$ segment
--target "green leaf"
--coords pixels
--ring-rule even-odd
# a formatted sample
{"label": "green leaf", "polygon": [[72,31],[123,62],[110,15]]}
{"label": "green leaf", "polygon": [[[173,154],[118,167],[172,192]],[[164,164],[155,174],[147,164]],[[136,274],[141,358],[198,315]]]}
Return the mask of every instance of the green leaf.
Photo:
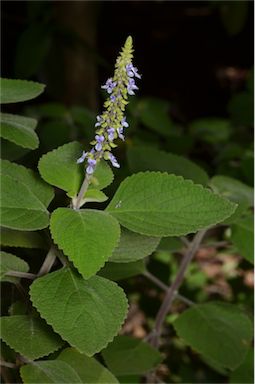
{"label": "green leaf", "polygon": [[102,191],[95,189],[88,189],[84,197],[84,203],[89,202],[103,202],[107,200],[108,198]]}
{"label": "green leaf", "polygon": [[117,248],[116,247],[113,253],[114,254],[110,257],[109,261],[119,263],[129,263],[138,260],[142,259],[147,256],[151,255],[156,249],[159,243],[160,239],[155,237],[143,236],[134,232],[132,232],[122,227],[120,241]]}
{"label": "green leaf", "polygon": [[104,350],[102,352],[103,357],[109,369],[116,375],[123,375],[144,374],[146,373],[156,366],[162,361],[162,357],[158,351],[152,347],[147,343],[141,340],[132,338],[128,336],[117,336],[111,344]]}
{"label": "green leaf", "polygon": [[219,2],[220,16],[223,24],[227,32],[230,36],[234,36],[240,33],[244,27],[246,22],[249,10],[249,3],[247,2],[227,2],[220,4]]}
{"label": "green leaf", "polygon": [[98,352],[108,344],[112,340],[119,330],[127,314],[127,301],[123,290],[117,284],[98,276],[94,276],[87,281],[67,268],[56,272],[51,273],[34,281],[30,287],[30,293],[33,304],[38,310],[43,318],[50,324],[57,333],[72,346],[76,347],[78,351],[87,355],[91,356]]}
{"label": "green leaf", "polygon": [[9,161],[14,161],[21,158],[30,152],[31,150],[23,148],[9,141],[2,138],[1,141],[1,155],[2,159],[11,160]]}
{"label": "green leaf", "polygon": [[22,379],[24,383],[29,384],[41,383],[42,384],[54,383],[58,384],[67,383],[67,384],[74,383],[82,383],[82,382],[76,373],[71,367],[70,365],[62,361],[54,360],[50,361],[37,361],[32,364],[34,365],[25,365],[20,368],[20,374]]}
{"label": "green leaf", "polygon": [[248,383],[253,384],[254,382],[254,353],[253,349],[250,349],[241,365],[234,371],[230,374],[229,382],[232,383]]}
{"label": "green leaf", "polygon": [[[42,156],[38,164],[39,171],[43,179],[49,183],[67,192],[69,197],[74,197],[78,192],[84,178],[85,177],[84,166],[80,164],[77,164],[77,160],[80,156],[82,152],[82,145],[77,142],[71,142],[60,147]],[[113,174],[110,168],[106,163],[101,161],[98,165],[93,176],[92,181],[91,188],[102,189],[111,183],[113,179]]]}
{"label": "green leaf", "polygon": [[144,125],[154,131],[164,136],[171,136],[173,133],[173,124],[170,118],[168,113],[169,105],[167,101],[155,98],[145,98],[141,100],[137,106],[137,114]]}
{"label": "green leaf", "polygon": [[42,319],[24,315],[20,315],[16,316],[5,316],[0,318],[1,324],[1,337],[5,342],[7,344],[17,352],[29,359],[36,359],[48,355],[62,346],[63,342],[58,335],[56,335],[48,325]]}
{"label": "green leaf", "polygon": [[157,251],[163,251],[174,252],[179,250],[183,247],[183,243],[182,242],[179,238],[173,237],[166,237],[161,239],[157,249]]}
{"label": "green leaf", "polygon": [[49,103],[45,103],[30,107],[29,106],[29,111],[32,116],[34,115],[35,118],[40,118],[44,117],[47,118],[58,119],[55,121],[58,121],[68,116],[68,109],[63,104],[56,102],[47,102]]}
{"label": "green leaf", "polygon": [[239,366],[245,357],[249,347],[252,337],[252,325],[248,316],[240,310],[237,306],[220,302],[212,302],[204,304],[196,305],[181,314],[174,323],[174,326],[179,337],[180,337],[195,350],[224,368],[228,368],[232,370]]}
{"label": "green leaf", "polygon": [[19,231],[6,228],[1,228],[1,245],[4,246],[14,247],[33,248],[46,248],[45,242],[41,236],[38,233],[34,232]]}
{"label": "green leaf", "polygon": [[209,183],[210,187],[217,193],[235,202],[239,203],[243,203],[253,207],[254,203],[253,200],[254,192],[253,188],[236,179],[226,176],[221,176],[219,175],[212,178]]}
{"label": "green leaf", "polygon": [[24,148],[35,149],[39,146],[39,140],[37,135],[34,131],[37,124],[36,120],[31,118],[22,116],[4,113],[0,113],[1,126],[0,124],[1,129],[0,133],[3,138],[8,140]]}
{"label": "green leaf", "polygon": [[200,140],[204,140],[204,141],[212,144],[224,142],[228,140],[231,133],[231,126],[229,120],[218,118],[211,117],[205,118],[193,121],[190,125],[191,134],[195,136]]}
{"label": "green leaf", "polygon": [[108,279],[116,281],[125,279],[134,276],[141,274],[146,271],[145,270],[145,265],[143,261],[144,260],[138,260],[134,262],[124,263],[118,263],[114,262],[114,263],[110,262],[106,263],[104,267],[99,271],[99,275]]}
{"label": "green leaf", "polygon": [[47,207],[52,200],[54,196],[54,191],[52,187],[47,184],[34,172],[30,169],[24,167],[24,166],[13,163],[6,160],[0,160],[0,165],[1,173],[9,176],[16,180],[17,180],[25,184],[28,189]]}
{"label": "green leaf", "polygon": [[12,283],[16,283],[19,279],[19,278],[11,276],[6,276],[7,272],[11,271],[24,272],[28,272],[29,270],[29,266],[25,261],[14,255],[3,251],[1,251],[0,254],[0,269],[1,267],[0,276],[0,281],[4,282],[3,281]]}
{"label": "green leaf", "polygon": [[104,264],[110,257],[114,249],[118,242],[120,234],[120,229],[117,220],[103,211],[93,210],[74,210],[66,208],[59,208],[52,213],[50,227],[54,242],[58,245],[74,264],[85,279],[94,275]]}
{"label": "green leaf", "polygon": [[9,79],[1,78],[1,103],[14,103],[29,100],[34,98],[41,94],[44,90],[45,86],[46,85],[30,81],[23,80]]}
{"label": "green leaf", "polygon": [[147,172],[145,173],[139,173],[125,179],[120,185],[112,200],[106,210],[119,220],[120,224],[132,231],[151,236],[178,236],[187,234],[216,224],[222,221],[233,213],[236,205],[222,198],[199,185],[195,185],[192,181],[186,180],[179,176],[156,172]]}
{"label": "green leaf", "polygon": [[63,361],[70,365],[78,375],[80,378],[82,383],[96,383],[101,384],[106,383],[110,384],[118,383],[117,379],[112,375],[110,371],[98,362],[95,358],[87,357],[86,355],[79,353],[76,349],[72,348],[67,348],[58,356],[57,360]]}
{"label": "green leaf", "polygon": [[242,219],[239,219],[236,223],[231,226],[231,240],[238,249],[241,255],[242,256],[250,262],[253,263],[254,261],[254,220],[253,215],[250,215]]}
{"label": "green leaf", "polygon": [[158,149],[146,147],[130,147],[127,154],[129,166],[132,172],[147,171],[147,170],[154,171],[164,171],[178,175],[182,176],[186,179],[190,179],[199,184],[206,185],[208,181],[208,176],[204,170],[194,163],[184,157],[158,150]]}
{"label": "green leaf", "polygon": [[18,180],[6,175],[2,175],[1,207],[2,211],[1,221],[1,225],[8,228],[20,230],[35,230],[47,227],[49,223],[48,212],[45,207],[41,202],[30,190],[30,189]]}

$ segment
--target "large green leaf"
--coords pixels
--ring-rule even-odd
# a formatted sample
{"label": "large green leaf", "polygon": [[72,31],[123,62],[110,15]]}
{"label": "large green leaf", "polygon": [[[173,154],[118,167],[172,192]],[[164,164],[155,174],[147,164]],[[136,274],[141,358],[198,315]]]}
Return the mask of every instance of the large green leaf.
{"label": "large green leaf", "polygon": [[70,365],[63,361],[57,360],[51,360],[47,361],[37,361],[30,365],[30,364],[22,366],[20,370],[21,377],[24,383],[29,384],[41,383],[42,384],[54,383],[59,384],[65,383],[69,384],[74,383],[82,383],[82,382],[77,374]]}
{"label": "large green leaf", "polygon": [[241,255],[242,256],[252,263],[254,262],[254,220],[253,215],[250,215],[242,219],[240,219],[231,226],[231,239],[234,244],[238,249]]}
{"label": "large green leaf", "polygon": [[47,184],[34,172],[30,169],[24,167],[24,166],[13,163],[6,160],[0,160],[0,165],[1,173],[9,176],[25,184],[28,189],[47,207],[53,198],[54,194],[53,188]]}
{"label": "large green leaf", "polygon": [[1,225],[8,228],[22,230],[32,230],[41,229],[47,227],[49,222],[48,213],[45,207],[37,197],[31,192],[29,188],[18,180],[6,175],[2,175],[1,207],[2,212],[1,221]]}
{"label": "large green leaf", "polygon": [[19,315],[17,316],[5,316],[0,318],[1,326],[1,337],[5,342],[7,344],[17,352],[30,359],[36,359],[48,355],[62,346],[63,342],[59,336],[53,332],[50,326],[47,325],[44,320],[25,315]]}
{"label": "large green leaf", "polygon": [[224,368],[228,368],[232,370],[239,366],[245,357],[249,347],[252,337],[252,325],[249,317],[234,305],[220,302],[211,302],[209,303],[196,305],[181,314],[174,323],[177,334],[189,345],[204,356],[210,359]]}
{"label": "large green leaf", "polygon": [[141,274],[146,271],[145,265],[143,260],[137,260],[137,261],[125,263],[107,262],[104,267],[100,270],[98,274],[101,276],[111,280],[118,281],[124,279]]}
{"label": "large green leaf", "polygon": [[30,81],[23,80],[9,79],[1,78],[1,103],[14,103],[28,100],[32,99],[36,97],[43,92],[46,85]]}
{"label": "large green leaf", "polygon": [[119,263],[129,263],[138,260],[142,259],[147,256],[151,255],[154,252],[158,245],[160,240],[159,238],[155,237],[144,236],[128,230],[122,227],[120,241],[117,247],[108,261]]}
{"label": "large green leaf", "polygon": [[214,191],[231,200],[235,202],[240,203],[246,204],[250,206],[254,206],[253,196],[254,198],[254,192],[253,188],[236,179],[227,176],[223,176],[217,175],[219,176],[215,176],[211,179],[209,184]]}
{"label": "large green leaf", "polygon": [[[70,197],[74,197],[78,192],[85,175],[84,166],[80,164],[77,164],[77,160],[80,156],[82,152],[82,145],[77,142],[71,142],[60,147],[42,156],[38,164],[39,171],[43,179],[49,183],[67,192]],[[109,166],[105,162],[101,161],[98,165],[92,179],[91,188],[103,189],[113,181],[113,174]]]}
{"label": "large green leaf", "polygon": [[104,264],[110,257],[114,249],[118,242],[120,234],[120,229],[117,220],[105,212],[96,210],[74,210],[66,208],[59,208],[52,213],[50,227],[54,241],[63,251],[75,265],[84,278],[88,278],[94,275]]}
{"label": "large green leaf", "polygon": [[22,116],[4,113],[0,113],[0,129],[1,127],[0,133],[1,137],[10,141],[14,143],[19,146],[26,148],[33,149],[37,148],[39,144],[39,140],[37,135],[34,131],[37,124],[36,120],[31,118]]}
{"label": "large green leaf", "polygon": [[114,374],[119,375],[124,375],[143,374],[147,372],[157,365],[162,361],[162,357],[159,352],[159,351],[150,346],[149,344],[141,340],[132,338],[128,336],[117,336],[112,343],[110,343],[106,349],[102,351],[103,356],[106,363],[108,367]]}
{"label": "large green leaf", "polygon": [[66,268],[56,272],[51,273],[34,281],[30,288],[30,293],[33,304],[38,310],[42,316],[64,340],[68,341],[70,345],[75,347],[82,353],[91,356],[98,352],[110,342],[118,332],[127,314],[127,300],[123,291],[115,283],[98,276],[94,276],[90,279],[86,281],[80,275],[73,273],[70,269]]}
{"label": "large green leaf", "polygon": [[147,170],[154,171],[164,171],[178,175],[182,176],[186,179],[191,179],[196,183],[206,185],[208,180],[208,176],[204,170],[194,163],[188,159],[184,158],[184,157],[158,150],[158,149],[146,147],[137,147],[139,146],[129,148],[127,155],[130,168],[132,172],[147,171]]}
{"label": "large green leaf", "polygon": [[80,378],[82,383],[96,383],[101,384],[105,383],[112,384],[118,383],[117,379],[113,376],[109,370],[102,365],[94,358],[92,358],[80,353],[74,348],[67,348],[61,352],[57,359],[65,362],[73,368]]}
{"label": "large green leaf", "polygon": [[41,236],[37,233],[36,232],[22,231],[13,230],[8,228],[1,228],[1,236],[0,241],[2,246],[16,247],[31,248],[45,248],[48,246],[47,245]]}
{"label": "large green leaf", "polygon": [[235,205],[199,185],[195,185],[192,181],[186,180],[179,176],[156,172],[148,172],[144,173],[139,173],[125,179],[120,185],[116,193],[107,208],[107,211],[117,218],[122,225],[132,231],[151,236],[173,236],[184,235],[216,224],[222,221],[233,213],[235,209]]}
{"label": "large green leaf", "polygon": [[19,258],[12,254],[1,251],[0,254],[0,281],[4,281],[14,283],[16,283],[18,279],[17,277],[9,276],[6,275],[8,271],[27,272],[28,272],[29,268],[29,265],[23,260]]}
{"label": "large green leaf", "polygon": [[229,380],[230,383],[236,383],[238,384],[243,383],[248,384],[253,384],[254,382],[254,353],[253,349],[250,349],[241,365],[234,371],[231,374]]}

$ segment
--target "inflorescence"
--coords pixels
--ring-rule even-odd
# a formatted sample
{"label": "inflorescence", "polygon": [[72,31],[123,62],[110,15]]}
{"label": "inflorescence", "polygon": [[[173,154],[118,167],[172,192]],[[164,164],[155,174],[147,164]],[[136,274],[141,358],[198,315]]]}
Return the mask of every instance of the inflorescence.
{"label": "inflorescence", "polygon": [[102,158],[111,162],[112,166],[119,168],[120,166],[116,158],[111,151],[117,146],[113,141],[119,138],[124,141],[124,129],[129,126],[124,115],[125,110],[127,103],[128,95],[135,95],[135,92],[138,88],[135,82],[135,78],[141,79],[141,77],[136,67],[133,66],[132,61],[133,55],[132,42],[132,38],[128,37],[122,51],[117,59],[115,66],[115,70],[113,78],[108,79],[102,87],[109,95],[108,99],[105,101],[104,106],[105,110],[101,115],[97,116],[95,140],[92,141],[93,148],[88,152],[83,151],[82,155],[77,161],[77,163],[81,163],[87,161],[86,171],[87,175],[92,175],[94,172],[97,164]]}

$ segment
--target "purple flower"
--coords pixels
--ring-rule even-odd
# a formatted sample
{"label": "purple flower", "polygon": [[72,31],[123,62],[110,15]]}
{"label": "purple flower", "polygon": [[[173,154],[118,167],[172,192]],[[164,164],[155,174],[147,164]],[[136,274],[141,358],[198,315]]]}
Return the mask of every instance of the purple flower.
{"label": "purple flower", "polygon": [[119,168],[120,168],[119,162],[118,164],[116,157],[115,159],[115,157],[112,153],[109,153],[109,159],[114,167]]}
{"label": "purple flower", "polygon": [[97,142],[97,144],[95,146],[96,151],[101,151],[102,149],[102,143],[104,142],[105,138],[103,135],[96,135],[95,138]]}
{"label": "purple flower", "polygon": [[113,92],[112,91],[116,85],[117,83],[112,81],[112,78],[111,78],[107,80],[105,86],[104,84],[101,88],[106,90],[109,94]]}
{"label": "purple flower", "polygon": [[121,125],[126,128],[129,126],[129,125],[126,120],[126,117],[124,117],[121,121]]}
{"label": "purple flower", "polygon": [[107,129],[108,137],[109,141],[113,141],[114,139],[115,129],[113,128],[109,128]]}
{"label": "purple flower", "polygon": [[81,157],[77,159],[77,164],[83,163],[88,153],[88,152],[83,151]]}
{"label": "purple flower", "polygon": [[116,101],[116,96],[112,95],[111,94],[110,99],[113,103],[114,102]]}
{"label": "purple flower", "polygon": [[134,76],[140,79],[141,79],[141,75],[138,73],[138,69],[135,67],[134,67],[132,63],[128,64],[126,67],[127,75],[130,77],[134,77]]}
{"label": "purple flower", "polygon": [[96,160],[94,159],[89,158],[87,162],[88,162],[88,167],[86,169],[87,174],[91,175],[92,174],[93,174],[96,164]]}
{"label": "purple flower", "polygon": [[125,139],[124,135],[123,134],[123,127],[121,127],[117,129],[118,135],[119,138],[124,141]]}
{"label": "purple flower", "polygon": [[95,127],[97,127],[101,125],[103,121],[103,118],[101,116],[97,116],[96,118],[97,120],[97,124],[96,122]]}
{"label": "purple flower", "polygon": [[130,78],[128,83],[127,90],[128,94],[131,95],[135,95],[134,90],[138,90],[139,88],[137,87],[133,78]]}

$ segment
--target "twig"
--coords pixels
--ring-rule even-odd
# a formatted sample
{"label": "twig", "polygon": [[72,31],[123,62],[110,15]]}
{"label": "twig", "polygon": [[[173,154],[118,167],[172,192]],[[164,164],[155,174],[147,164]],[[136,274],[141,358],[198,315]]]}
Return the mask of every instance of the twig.
{"label": "twig", "polygon": [[[157,285],[157,286],[165,291],[167,291],[169,287],[160,280],[155,276],[148,271],[146,271],[142,274],[146,277]],[[175,298],[180,300],[184,302],[185,303],[190,306],[195,304],[195,303],[184,296],[180,294],[177,292],[175,292]]]}
{"label": "twig", "polygon": [[16,364],[8,362],[5,362],[7,361],[1,359],[0,361],[0,365],[4,367],[15,369],[17,368]]}
{"label": "twig", "polygon": [[180,268],[173,282],[168,289],[165,297],[157,314],[155,322],[155,326],[152,334],[151,343],[154,347],[158,347],[159,340],[161,333],[162,326],[165,318],[168,313],[175,296],[176,291],[177,291],[182,283],[185,273],[193,257],[199,248],[201,242],[207,230],[200,230],[194,237],[188,248],[186,253],[183,258],[181,263]]}
{"label": "twig", "polygon": [[190,244],[190,242],[186,237],[182,236],[181,235],[180,239],[185,246],[188,247]]}
{"label": "twig", "polygon": [[35,279],[36,275],[31,273],[22,272],[18,271],[13,271],[11,270],[6,273],[6,276],[15,277],[31,279],[31,280]]}
{"label": "twig", "polygon": [[90,176],[88,176],[87,173],[84,179],[83,183],[77,197],[74,201],[73,206],[74,209],[77,210],[81,207],[82,204],[82,200],[88,188],[90,181]]}
{"label": "twig", "polygon": [[48,273],[52,267],[55,261],[56,257],[56,255],[53,247],[51,247],[40,269],[37,275],[38,277]]}
{"label": "twig", "polygon": [[218,248],[230,246],[230,245],[229,241],[220,241],[218,242],[206,244],[201,245],[201,248],[209,248],[213,247],[214,248]]}

